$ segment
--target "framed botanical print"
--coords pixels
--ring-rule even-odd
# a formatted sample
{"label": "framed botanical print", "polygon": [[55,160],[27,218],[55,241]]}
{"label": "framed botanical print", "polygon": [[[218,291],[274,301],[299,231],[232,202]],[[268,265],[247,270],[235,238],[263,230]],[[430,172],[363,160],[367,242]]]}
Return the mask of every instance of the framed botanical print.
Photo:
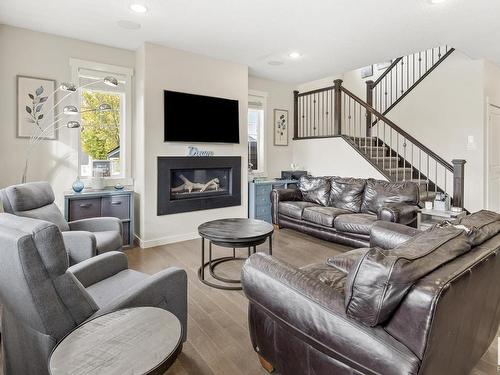
{"label": "framed botanical print", "polygon": [[288,110],[274,109],[274,145],[279,146],[288,146],[288,130],[289,126],[288,115]]}
{"label": "framed botanical print", "polygon": [[39,136],[43,139],[53,140],[57,139],[57,130],[53,127],[47,128],[55,121],[54,94],[56,84],[55,80],[17,75],[17,138],[29,138],[35,135]]}
{"label": "framed botanical print", "polygon": [[368,66],[361,68],[360,72],[361,76],[362,79],[367,78],[373,76],[373,65],[369,65],[371,66]]}

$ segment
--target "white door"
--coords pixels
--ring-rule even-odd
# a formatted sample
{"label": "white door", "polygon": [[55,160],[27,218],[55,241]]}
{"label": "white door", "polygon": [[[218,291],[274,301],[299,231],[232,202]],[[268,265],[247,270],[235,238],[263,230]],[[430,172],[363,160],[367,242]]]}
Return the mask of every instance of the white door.
{"label": "white door", "polygon": [[487,207],[488,209],[496,212],[500,212],[500,107],[490,104],[488,114],[488,186]]}

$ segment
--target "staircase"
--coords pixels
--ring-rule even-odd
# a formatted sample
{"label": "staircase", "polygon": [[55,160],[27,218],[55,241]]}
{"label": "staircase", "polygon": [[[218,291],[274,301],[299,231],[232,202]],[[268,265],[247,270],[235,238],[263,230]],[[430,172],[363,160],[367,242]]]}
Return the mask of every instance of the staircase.
{"label": "staircase", "polygon": [[375,82],[367,81],[367,102],[361,99],[342,86],[342,80],[334,80],[334,86],[302,93],[294,92],[294,140],[331,137],[342,137],[375,168],[390,181],[414,181],[420,185],[421,201],[433,200],[438,192],[445,192],[453,197],[453,205],[463,207],[464,160],[454,160],[450,163],[442,158],[385,116],[392,109],[445,59],[454,51],[445,46],[398,58],[391,65]]}

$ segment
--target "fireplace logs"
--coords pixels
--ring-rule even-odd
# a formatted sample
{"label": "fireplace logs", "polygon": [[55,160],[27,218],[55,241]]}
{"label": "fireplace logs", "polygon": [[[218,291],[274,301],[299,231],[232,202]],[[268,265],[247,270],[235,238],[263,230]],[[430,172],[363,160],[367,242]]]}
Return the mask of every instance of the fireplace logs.
{"label": "fireplace logs", "polygon": [[213,190],[218,191],[220,183],[219,178],[214,178],[205,183],[200,183],[192,182],[183,175],[182,174],[178,177],[185,183],[179,186],[171,188],[171,193],[181,193],[186,191],[191,194],[193,191],[205,192],[207,190]]}

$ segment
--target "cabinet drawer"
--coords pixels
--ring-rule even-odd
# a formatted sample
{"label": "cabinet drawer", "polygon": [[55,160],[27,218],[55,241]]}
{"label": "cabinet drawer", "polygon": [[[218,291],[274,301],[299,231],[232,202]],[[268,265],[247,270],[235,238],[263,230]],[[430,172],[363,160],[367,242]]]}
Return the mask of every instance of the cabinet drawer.
{"label": "cabinet drawer", "polygon": [[255,198],[255,203],[257,207],[262,206],[269,206],[271,205],[271,201],[270,196],[266,195],[257,195]]}
{"label": "cabinet drawer", "polygon": [[255,216],[258,217],[265,217],[269,215],[270,217],[271,213],[271,207],[269,206],[262,206],[256,208]]}
{"label": "cabinet drawer", "polygon": [[272,190],[272,186],[270,185],[264,185],[262,186],[258,186],[260,187],[256,188],[256,196],[259,197],[264,196],[269,197]]}
{"label": "cabinet drawer", "polygon": [[69,221],[71,221],[101,216],[101,199],[99,198],[91,199],[76,199],[70,200],[69,215]]}
{"label": "cabinet drawer", "polygon": [[129,246],[130,244],[130,239],[129,235],[130,231],[130,222],[124,222],[122,223],[123,227],[123,231],[122,235],[123,241],[123,246]]}
{"label": "cabinet drawer", "polygon": [[126,195],[116,195],[118,196],[103,197],[101,201],[101,215],[104,217],[115,217],[123,220],[125,219],[129,219],[129,197]]}

